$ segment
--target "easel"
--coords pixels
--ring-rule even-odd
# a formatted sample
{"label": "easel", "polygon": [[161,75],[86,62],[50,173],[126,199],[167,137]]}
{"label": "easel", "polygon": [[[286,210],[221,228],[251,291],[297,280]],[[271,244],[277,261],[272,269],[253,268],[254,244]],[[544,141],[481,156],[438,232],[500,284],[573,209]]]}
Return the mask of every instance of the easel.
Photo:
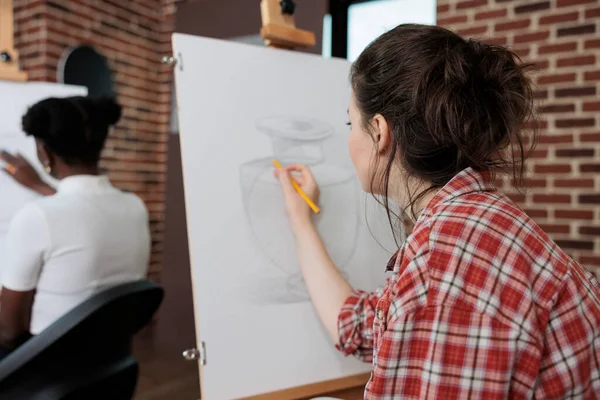
{"label": "easel", "polygon": [[0,80],[27,81],[28,77],[27,73],[19,69],[19,56],[14,47],[14,32],[13,9],[13,4],[12,0],[0,0]]}
{"label": "easel", "polygon": [[260,33],[267,46],[275,48],[289,49],[310,47],[314,46],[316,42],[314,33],[296,28],[294,14],[296,6],[294,0],[261,0],[261,8],[262,26]]}
{"label": "easel", "polygon": [[[291,50],[298,48],[305,48],[314,46],[316,42],[314,33],[296,28],[294,19],[295,5],[294,0],[261,0],[262,27],[260,33],[266,45],[270,47]],[[337,391],[362,387],[366,386],[370,373],[364,373],[327,381],[311,384],[271,393],[246,398],[240,400],[270,400],[307,398]]]}

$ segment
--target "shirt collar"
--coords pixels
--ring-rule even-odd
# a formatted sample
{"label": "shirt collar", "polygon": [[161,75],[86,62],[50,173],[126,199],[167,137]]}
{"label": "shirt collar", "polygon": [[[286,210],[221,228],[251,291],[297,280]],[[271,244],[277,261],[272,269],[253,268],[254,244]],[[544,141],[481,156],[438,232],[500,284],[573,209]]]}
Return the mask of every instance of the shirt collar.
{"label": "shirt collar", "polygon": [[57,193],[94,193],[105,192],[113,188],[107,176],[85,175],[75,175],[62,179],[59,183],[57,189]]}
{"label": "shirt collar", "polygon": [[[470,167],[463,170],[456,175],[440,190],[439,190],[429,202],[420,215],[415,227],[425,219],[431,216],[433,208],[440,203],[444,203],[462,195],[473,193],[495,191],[496,189],[491,180],[491,173],[488,171],[476,171]],[[396,266],[402,260],[408,240],[408,237],[401,247],[390,259],[386,267],[386,272],[392,271]]]}
{"label": "shirt collar", "polygon": [[429,217],[432,213],[433,208],[438,204],[447,202],[457,197],[471,193],[495,191],[496,189],[491,180],[491,175],[490,171],[476,171],[470,167],[463,170],[456,175],[440,190],[439,190],[429,202],[420,215],[419,220]]}

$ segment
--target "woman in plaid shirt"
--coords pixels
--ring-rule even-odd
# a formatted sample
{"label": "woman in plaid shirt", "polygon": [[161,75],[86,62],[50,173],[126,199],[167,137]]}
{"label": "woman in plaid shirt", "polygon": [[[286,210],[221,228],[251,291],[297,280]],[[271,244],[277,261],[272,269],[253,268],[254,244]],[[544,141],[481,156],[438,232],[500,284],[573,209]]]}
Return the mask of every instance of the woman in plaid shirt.
{"label": "woman in plaid shirt", "polygon": [[388,265],[388,285],[372,294],[353,289],[336,269],[311,220],[311,211],[289,183],[292,172],[305,192],[318,201],[319,189],[307,167],[298,164],[278,173],[296,240],[299,260],[313,303],[328,332],[342,352],[372,363],[372,374],[365,391],[365,399],[429,398],[492,399],[502,398],[581,399],[600,398],[600,287],[597,279],[570,258],[513,202],[495,189],[492,182],[497,173],[510,172],[518,182],[523,174],[527,140],[522,129],[532,117],[533,104],[531,86],[524,66],[508,49],[462,38],[443,28],[417,25],[401,25],[376,39],[353,64],[351,75],[353,94],[349,109],[350,126],[349,151],[364,190],[381,197],[389,214],[388,199],[400,205],[415,222],[413,231]]}

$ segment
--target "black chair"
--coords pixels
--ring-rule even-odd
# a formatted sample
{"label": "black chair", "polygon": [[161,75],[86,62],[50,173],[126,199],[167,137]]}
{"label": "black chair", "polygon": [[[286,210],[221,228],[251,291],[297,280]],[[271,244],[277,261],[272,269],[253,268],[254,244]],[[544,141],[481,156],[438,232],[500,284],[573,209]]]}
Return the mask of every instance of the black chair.
{"label": "black chair", "polygon": [[138,365],[131,353],[133,336],[151,321],[163,298],[163,289],[148,280],[120,285],[94,296],[72,310],[38,335],[30,339],[0,362],[0,400],[130,400],[134,395],[138,374]]}

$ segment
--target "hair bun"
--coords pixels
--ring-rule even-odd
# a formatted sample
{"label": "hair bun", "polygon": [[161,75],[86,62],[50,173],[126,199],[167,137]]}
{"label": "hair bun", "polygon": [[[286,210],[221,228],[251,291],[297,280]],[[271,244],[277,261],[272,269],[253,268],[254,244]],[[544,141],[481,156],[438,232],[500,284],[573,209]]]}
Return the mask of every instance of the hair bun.
{"label": "hair bun", "polygon": [[52,116],[60,111],[58,105],[54,100],[56,99],[47,99],[36,105],[30,106],[26,114],[22,118],[22,129],[29,134],[38,137],[42,135],[54,136],[56,130],[55,125],[56,118]]}
{"label": "hair bun", "polygon": [[91,104],[95,112],[94,112],[98,119],[104,122],[109,126],[114,125],[120,120],[122,113],[122,106],[118,104],[115,98],[109,97],[94,99]]}

